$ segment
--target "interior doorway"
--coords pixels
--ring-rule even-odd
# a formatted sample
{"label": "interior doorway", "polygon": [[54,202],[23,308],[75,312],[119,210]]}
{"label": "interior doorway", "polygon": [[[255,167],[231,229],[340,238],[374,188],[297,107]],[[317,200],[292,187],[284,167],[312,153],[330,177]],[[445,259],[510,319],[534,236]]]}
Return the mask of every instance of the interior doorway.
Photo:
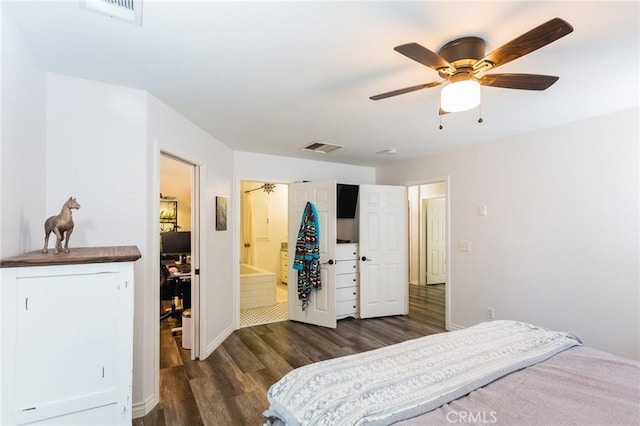
{"label": "interior doorway", "polygon": [[180,364],[183,358],[199,359],[199,302],[199,277],[198,273],[199,257],[199,167],[162,151],[160,155],[159,230],[160,306],[159,350],[160,354],[160,375],[163,369]]}
{"label": "interior doorway", "polygon": [[448,310],[447,302],[450,289],[448,274],[449,268],[448,261],[449,245],[448,202],[448,178],[425,181],[425,183],[408,186],[408,193],[410,209],[409,244],[409,278],[410,285],[428,288],[425,294],[444,300],[445,308],[441,314],[443,323],[447,324]]}
{"label": "interior doorway", "polygon": [[240,181],[240,222],[239,231],[240,263],[239,267],[240,287],[239,307],[240,311],[240,327],[244,327],[288,320],[288,242],[288,184],[257,181]]}

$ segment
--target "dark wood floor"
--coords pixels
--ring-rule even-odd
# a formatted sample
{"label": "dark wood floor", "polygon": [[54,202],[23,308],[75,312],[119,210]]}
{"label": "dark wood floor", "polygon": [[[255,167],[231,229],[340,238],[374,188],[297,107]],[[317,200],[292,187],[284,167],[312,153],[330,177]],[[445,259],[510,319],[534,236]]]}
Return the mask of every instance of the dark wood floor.
{"label": "dark wood floor", "polygon": [[410,286],[409,315],[362,320],[350,319],[340,320],[335,330],[289,321],[245,328],[235,331],[207,360],[191,361],[189,351],[182,349],[180,337],[171,335],[172,319],[163,321],[161,326],[160,387],[160,404],[148,415],[133,421],[133,426],[216,425],[264,425],[262,413],[269,405],[266,396],[269,387],[292,369],[314,362],[378,348],[410,339],[444,331],[444,284],[426,287]]}

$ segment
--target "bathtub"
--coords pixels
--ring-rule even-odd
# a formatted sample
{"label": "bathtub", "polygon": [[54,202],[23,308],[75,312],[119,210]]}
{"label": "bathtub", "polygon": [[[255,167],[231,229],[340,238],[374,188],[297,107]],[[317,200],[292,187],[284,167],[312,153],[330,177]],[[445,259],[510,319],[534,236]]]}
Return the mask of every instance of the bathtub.
{"label": "bathtub", "polygon": [[276,274],[253,265],[245,264],[240,264],[240,308],[245,309],[272,305],[276,305]]}

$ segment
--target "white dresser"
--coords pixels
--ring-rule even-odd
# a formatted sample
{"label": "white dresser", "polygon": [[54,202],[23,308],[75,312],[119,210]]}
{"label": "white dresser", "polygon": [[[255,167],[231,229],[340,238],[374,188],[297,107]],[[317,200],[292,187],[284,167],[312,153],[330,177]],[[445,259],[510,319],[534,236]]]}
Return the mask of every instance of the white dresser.
{"label": "white dresser", "polygon": [[134,275],[133,262],[141,257],[139,250],[133,246],[114,247],[72,248],[70,253],[59,254],[34,252],[1,260],[0,264],[2,281],[0,290],[2,311],[0,318],[1,339],[0,368],[0,425],[15,425],[35,423],[46,425],[68,425],[72,424],[131,425],[131,415]]}
{"label": "white dresser", "polygon": [[358,296],[359,292],[358,255],[358,244],[350,243],[345,244],[337,244],[336,249],[336,315],[337,319],[342,319],[348,317],[358,318]]}

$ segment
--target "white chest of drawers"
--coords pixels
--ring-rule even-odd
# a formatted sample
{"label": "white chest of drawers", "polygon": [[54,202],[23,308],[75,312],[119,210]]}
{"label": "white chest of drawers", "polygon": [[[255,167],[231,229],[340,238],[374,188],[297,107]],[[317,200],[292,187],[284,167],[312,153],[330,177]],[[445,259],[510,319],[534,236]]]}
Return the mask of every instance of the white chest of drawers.
{"label": "white chest of drawers", "polygon": [[358,256],[358,244],[350,243],[348,244],[338,244],[336,250],[336,315],[337,319],[342,319],[348,317],[358,318],[359,291]]}

